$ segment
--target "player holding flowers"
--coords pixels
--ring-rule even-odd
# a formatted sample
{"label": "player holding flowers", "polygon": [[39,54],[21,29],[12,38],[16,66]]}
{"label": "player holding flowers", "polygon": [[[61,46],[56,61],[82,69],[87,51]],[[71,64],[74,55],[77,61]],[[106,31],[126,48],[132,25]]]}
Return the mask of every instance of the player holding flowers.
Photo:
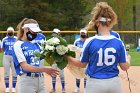
{"label": "player holding flowers", "polygon": [[69,65],[70,64],[80,67],[86,67],[87,65],[86,74],[87,75],[86,92],[84,93],[121,93],[121,86],[120,81],[118,75],[119,74],[118,65],[119,64],[122,70],[127,71],[125,70],[129,69],[130,58],[132,57],[128,56],[127,58],[125,47],[122,41],[109,33],[112,28],[117,22],[117,16],[110,6],[105,2],[99,2],[101,3],[97,3],[92,12],[93,16],[91,22],[84,28],[88,30],[94,27],[95,27],[98,32],[101,35],[97,35],[86,40],[84,44],[82,54],[80,60],[77,59],[70,56],[66,57],[68,58]]}

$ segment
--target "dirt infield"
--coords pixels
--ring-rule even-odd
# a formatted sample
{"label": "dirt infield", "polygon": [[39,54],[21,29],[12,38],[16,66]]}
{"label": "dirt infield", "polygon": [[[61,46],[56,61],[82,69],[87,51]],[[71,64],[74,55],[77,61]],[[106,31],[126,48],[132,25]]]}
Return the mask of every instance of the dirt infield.
{"label": "dirt infield", "polygon": [[[135,66],[131,67],[128,71],[131,85],[132,93],[140,93],[140,67],[137,66],[133,67]],[[66,67],[65,71],[66,87],[66,92],[68,93],[72,93],[74,89],[75,85],[75,78]],[[127,80],[127,76],[126,72],[122,71],[121,70],[120,76],[122,84],[122,88],[123,92],[121,93],[130,93],[129,90],[129,85],[127,84],[129,84]],[[5,92],[5,88],[3,76],[3,69],[1,66],[0,71],[0,85],[1,83],[0,88],[0,93],[5,93],[4,90]],[[46,83],[46,85],[48,93],[50,92],[51,88],[51,77],[47,75],[45,75]],[[56,90],[57,88],[57,93],[61,93],[61,85],[59,77],[57,79],[57,83]],[[81,88],[80,93],[83,93],[83,80],[82,78],[81,84]],[[18,85],[17,86],[18,88]]]}

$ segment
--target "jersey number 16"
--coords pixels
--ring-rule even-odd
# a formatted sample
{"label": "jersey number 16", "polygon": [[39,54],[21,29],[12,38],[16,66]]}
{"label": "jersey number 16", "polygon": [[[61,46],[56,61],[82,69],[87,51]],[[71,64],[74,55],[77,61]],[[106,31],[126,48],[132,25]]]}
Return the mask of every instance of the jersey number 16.
{"label": "jersey number 16", "polygon": [[[113,48],[106,48],[104,51],[101,47],[98,52],[99,56],[99,57],[98,61],[97,66],[103,66],[104,64],[108,66],[113,65],[115,63],[115,59],[116,59],[114,55],[109,55],[109,52],[116,53],[116,50]],[[103,56],[104,54],[104,58],[103,60]],[[104,59],[104,63],[103,65],[103,61]],[[109,61],[109,59],[110,59],[110,60]]]}

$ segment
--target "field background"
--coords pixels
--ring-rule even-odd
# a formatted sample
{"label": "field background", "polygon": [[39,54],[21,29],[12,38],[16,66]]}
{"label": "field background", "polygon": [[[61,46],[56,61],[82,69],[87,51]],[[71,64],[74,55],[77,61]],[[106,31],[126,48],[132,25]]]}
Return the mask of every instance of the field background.
{"label": "field background", "polygon": [[[132,47],[133,48],[130,48],[129,56],[130,54],[131,56],[131,66],[140,66],[140,51],[136,51],[136,49]],[[0,53],[0,67],[2,67],[2,61],[3,53]],[[48,66],[48,65],[45,61],[45,65]]]}
{"label": "field background", "polygon": [[[132,92],[133,93],[140,93],[140,77],[139,79],[140,71],[140,59],[139,55],[140,57],[140,52],[138,52],[133,48],[131,48],[129,54],[130,54],[132,58],[131,59],[131,65],[132,65],[128,71],[130,81]],[[73,91],[75,87],[75,76],[72,75],[70,71],[66,68],[65,67],[64,72],[66,84],[66,92],[69,93],[73,93]],[[127,77],[127,75],[125,71],[120,70],[120,78],[122,86],[122,93],[130,93],[129,88],[129,83]],[[4,74],[4,70],[2,66],[2,59],[3,55],[4,54],[0,53],[0,67],[1,65],[0,70],[0,85],[1,83],[0,89],[0,93],[5,93],[4,90],[5,92],[4,78],[3,80]],[[47,93],[49,93],[50,92],[52,88],[51,83],[51,77],[45,74],[45,82],[47,89]],[[57,81],[56,88],[57,92],[55,93],[61,93],[61,82],[59,77],[57,77]],[[83,80],[82,78],[81,83],[80,93],[84,93],[83,90],[84,90],[83,85]],[[45,61],[45,65],[48,66],[48,65]],[[18,86],[18,84],[16,88],[17,90]],[[11,83],[11,78],[10,81]],[[11,91],[10,93],[12,93]],[[18,78],[19,80],[19,77]]]}

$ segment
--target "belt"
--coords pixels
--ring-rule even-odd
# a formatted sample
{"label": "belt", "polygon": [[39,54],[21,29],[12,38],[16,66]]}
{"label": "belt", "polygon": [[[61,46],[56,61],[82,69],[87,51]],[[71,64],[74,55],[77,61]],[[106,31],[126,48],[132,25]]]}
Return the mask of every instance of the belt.
{"label": "belt", "polygon": [[43,73],[26,73],[26,76],[33,77],[44,77]]}

